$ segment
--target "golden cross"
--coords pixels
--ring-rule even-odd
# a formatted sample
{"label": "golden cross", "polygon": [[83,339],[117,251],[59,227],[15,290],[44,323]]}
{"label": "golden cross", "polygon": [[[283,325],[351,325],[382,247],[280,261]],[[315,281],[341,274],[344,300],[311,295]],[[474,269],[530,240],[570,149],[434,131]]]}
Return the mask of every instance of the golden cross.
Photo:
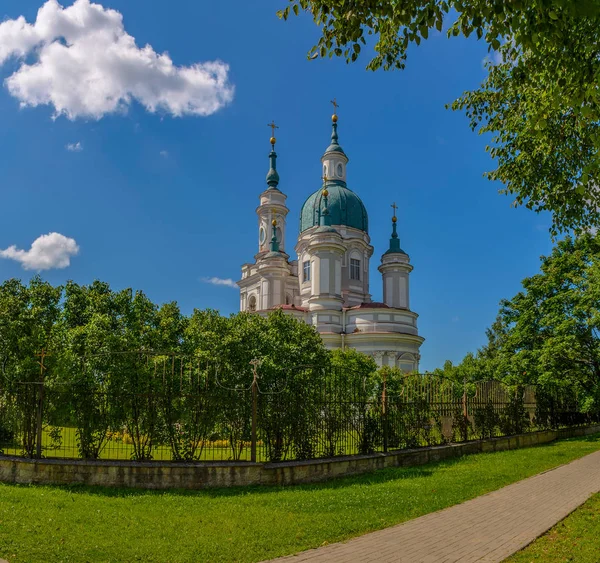
{"label": "golden cross", "polygon": [[396,211],[398,207],[395,202],[390,206],[394,209],[394,217],[396,217]]}
{"label": "golden cross", "polygon": [[323,183],[326,183],[328,180],[328,178],[325,174],[323,177],[322,175],[322,179]]}
{"label": "golden cross", "polygon": [[279,128],[275,123],[273,120],[270,124],[266,124],[272,129],[272,137],[276,136],[275,135],[275,129]]}
{"label": "golden cross", "polygon": [[339,106],[339,105],[336,100],[336,98],[335,98],[330,102],[334,107],[334,115],[337,115],[337,109]]}

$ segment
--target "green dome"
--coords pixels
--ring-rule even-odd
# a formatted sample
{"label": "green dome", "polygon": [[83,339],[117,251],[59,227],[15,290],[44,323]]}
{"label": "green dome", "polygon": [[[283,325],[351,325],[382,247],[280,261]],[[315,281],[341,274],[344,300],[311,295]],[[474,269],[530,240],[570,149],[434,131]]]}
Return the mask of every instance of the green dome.
{"label": "green dome", "polygon": [[[326,185],[329,194],[327,204],[329,215],[329,224],[334,225],[342,225],[368,232],[368,218],[366,209],[360,198],[344,185],[332,183]],[[322,192],[324,188],[320,188],[310,196],[303,205],[300,217],[300,232],[316,226],[320,226],[320,212],[324,206]]]}

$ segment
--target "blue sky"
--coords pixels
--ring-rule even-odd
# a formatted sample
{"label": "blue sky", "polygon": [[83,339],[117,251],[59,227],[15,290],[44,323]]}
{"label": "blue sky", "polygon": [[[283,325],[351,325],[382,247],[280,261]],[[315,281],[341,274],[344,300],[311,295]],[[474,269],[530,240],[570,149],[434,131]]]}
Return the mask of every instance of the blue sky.
{"label": "blue sky", "polygon": [[[21,48],[25,58],[5,56],[0,71],[4,85],[0,90],[1,127],[0,150],[2,209],[0,248],[28,249],[39,236],[55,232],[75,240],[80,250],[67,267],[44,270],[40,274],[50,282],[106,280],[116,289],[130,287],[144,290],[154,302],[178,301],[184,312],[209,307],[228,314],[238,309],[238,292],[234,288],[204,283],[203,278],[239,279],[241,264],[251,260],[257,249],[256,207],[268,167],[270,129],[265,125],[273,119],[279,124],[277,149],[281,188],[288,196],[288,238],[296,236],[300,208],[305,198],[320,186],[320,158],[330,139],[331,98],[339,100],[339,139],[349,157],[348,184],[367,205],[374,254],[371,275],[373,300],[381,300],[382,289],[377,267],[390,235],[390,203],[397,201],[401,243],[415,267],[411,277],[411,306],[419,315],[420,333],[426,338],[421,369],[431,370],[448,358],[456,362],[485,342],[484,329],[494,321],[499,300],[518,292],[521,279],[538,271],[539,256],[550,252],[549,218],[509,206],[512,199],[497,194],[498,187],[481,176],[494,165],[484,151],[486,140],[469,130],[466,116],[443,108],[464,90],[478,86],[484,76],[485,45],[475,40],[451,39],[438,35],[411,50],[406,71],[366,72],[367,57],[350,66],[341,60],[306,60],[306,53],[319,36],[308,15],[283,22],[274,15],[286,0],[216,2],[137,0],[102,0],[102,6],[122,13],[124,29],[142,49],[147,43],[158,55],[167,52],[174,66],[195,68],[190,65],[218,60],[228,65],[227,82],[202,91],[185,77],[169,86],[169,102],[156,112],[152,106],[166,80],[161,73],[147,77],[151,87],[114,112],[94,104],[103,87],[112,92],[144,68],[113,69],[80,101],[91,66],[87,64],[87,48],[97,64],[112,64],[106,50],[92,42],[81,44],[81,68],[68,68],[70,61],[60,57],[32,74],[23,73],[23,63],[36,63],[39,51]],[[0,18],[34,23],[42,0],[2,0]],[[27,279],[37,271],[24,269],[22,261],[0,258],[0,280],[16,277]],[[0,30],[0,59],[19,39]],[[224,106],[203,117],[211,103]],[[54,104],[44,104],[50,88]],[[49,72],[57,72],[54,82],[47,80]],[[57,118],[57,104],[65,111]]]}

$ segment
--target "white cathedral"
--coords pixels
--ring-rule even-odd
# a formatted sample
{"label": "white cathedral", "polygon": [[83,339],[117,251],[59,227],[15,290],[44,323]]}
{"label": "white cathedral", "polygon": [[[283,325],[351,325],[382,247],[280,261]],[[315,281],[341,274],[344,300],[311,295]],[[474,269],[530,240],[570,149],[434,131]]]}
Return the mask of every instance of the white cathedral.
{"label": "white cathedral", "polygon": [[392,234],[389,247],[383,255],[378,269],[382,276],[383,290],[383,303],[372,301],[369,291],[369,261],[375,249],[370,244],[367,211],[359,196],[347,187],[347,165],[349,160],[338,141],[338,115],[333,113],[331,142],[321,159],[323,175],[321,187],[307,198],[300,213],[300,229],[295,249],[298,259],[292,261],[286,251],[286,220],[289,210],[286,205],[287,196],[279,189],[279,176],[276,169],[275,137],[271,137],[270,168],[266,178],[268,187],[260,196],[260,203],[256,211],[259,225],[258,250],[254,262],[242,265],[242,279],[237,283],[240,289],[240,310],[266,314],[269,310],[280,309],[298,319],[315,326],[328,349],[350,347],[374,357],[378,364],[398,367],[405,371],[419,371],[419,349],[424,339],[418,334],[416,313],[411,311],[409,301],[409,275],[413,268],[406,253],[400,248],[395,213],[392,219]]}

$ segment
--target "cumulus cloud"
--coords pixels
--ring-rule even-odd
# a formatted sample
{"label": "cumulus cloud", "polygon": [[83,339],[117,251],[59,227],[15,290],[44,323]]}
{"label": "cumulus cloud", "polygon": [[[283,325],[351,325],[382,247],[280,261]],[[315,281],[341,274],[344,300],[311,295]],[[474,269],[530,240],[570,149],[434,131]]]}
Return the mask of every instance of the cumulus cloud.
{"label": "cumulus cloud", "polygon": [[21,263],[24,270],[39,270],[60,269],[68,267],[70,264],[71,257],[77,255],[79,251],[79,247],[74,239],[65,236],[55,232],[46,235],[42,235],[33,242],[29,250],[25,250],[19,249],[14,245],[4,250],[0,250],[0,258],[11,259]]}
{"label": "cumulus cloud", "polygon": [[[20,67],[4,81],[10,94],[19,100],[22,107],[48,105],[54,107],[54,117],[63,115],[72,120],[81,117],[99,119],[107,114],[126,111],[132,101],[136,100],[150,112],[163,111],[173,116],[195,115],[204,116],[214,113],[232,100],[234,90],[228,80],[229,66],[221,61],[200,62],[189,66],[176,66],[167,53],[158,54],[150,45],[138,48],[134,38],[125,31],[121,13],[88,0],[76,0],[71,6],[64,8],[55,0],[47,0],[39,10],[35,23],[28,23],[23,16],[0,23],[0,65],[14,57],[22,59]],[[31,65],[26,62],[25,57],[34,57]]]}
{"label": "cumulus cloud", "polygon": [[70,143],[66,145],[66,149],[71,152],[80,152],[84,149],[80,141],[76,143]]}
{"label": "cumulus cloud", "polygon": [[211,284],[216,285],[222,285],[234,288],[238,289],[238,287],[234,280],[230,279],[226,279],[215,277],[205,277],[201,278],[202,282]]}

